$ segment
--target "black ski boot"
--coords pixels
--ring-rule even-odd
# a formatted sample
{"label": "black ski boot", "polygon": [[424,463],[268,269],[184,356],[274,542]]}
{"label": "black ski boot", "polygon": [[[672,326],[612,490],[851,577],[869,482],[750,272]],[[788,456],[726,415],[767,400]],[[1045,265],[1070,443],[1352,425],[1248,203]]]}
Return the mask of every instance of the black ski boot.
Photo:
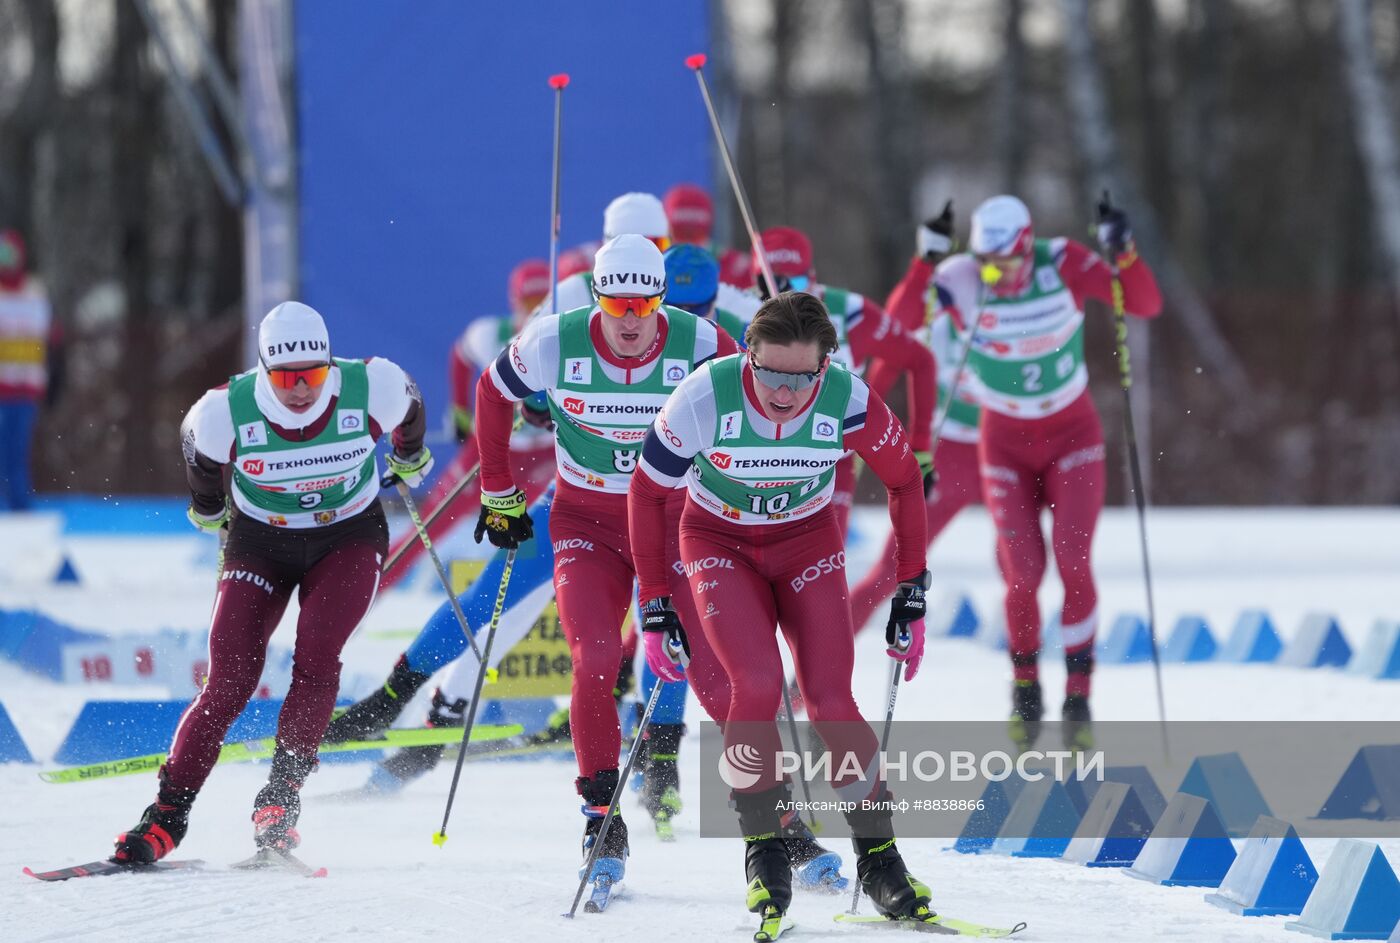
{"label": "black ski boot", "polygon": [[679,747],[685,729],[683,724],[652,724],[647,731],[643,746],[646,751],[641,802],[653,819],[658,837],[663,841],[674,841],[675,836],[671,820],[681,809],[677,760]]}
{"label": "black ski boot", "polygon": [[147,807],[137,825],[117,837],[111,861],[127,864],[148,864],[163,858],[176,848],[186,834],[190,809],[197,793],[192,790],[175,789],[168,784],[164,765],[158,775],[159,787],[156,801]]}
{"label": "black ski boot", "polygon": [[[446,749],[446,744],[433,744],[423,746],[403,748],[380,763],[371,778],[370,787],[373,791],[393,792],[430,771],[437,765]],[[425,726],[432,729],[459,728],[464,726],[468,701],[464,697],[448,703],[439,689],[435,689]]]}
{"label": "black ski boot", "polygon": [[747,881],[746,908],[752,912],[762,915],[765,926],[774,918],[780,918],[790,907],[792,892],[792,864],[788,845],[781,835],[781,819],[780,804],[788,800],[788,792],[786,786],[778,786],[759,793],[732,793],[745,845],[745,869]]}
{"label": "black ski boot", "polygon": [[[576,780],[576,786],[584,801],[582,811],[586,819],[582,843],[583,865],[587,864],[588,856],[601,834],[611,801],[619,780],[619,770],[612,769],[600,771],[590,778],[580,777]],[[624,876],[626,859],[629,855],[628,830],[618,808],[614,813],[588,880],[595,883],[601,880],[614,884],[620,882]]]}
{"label": "black ski boot", "polygon": [[[799,888],[830,893],[841,891],[848,886],[849,880],[840,874],[842,860],[839,854],[827,849],[818,842],[814,833],[798,811],[790,810],[781,816],[780,835],[786,843]],[[785,783],[786,799],[791,797],[790,783]]]}
{"label": "black ski boot", "polygon": [[1012,689],[1012,709],[1008,722],[1008,735],[1019,752],[1025,752],[1033,746],[1040,732],[1042,718],[1044,713],[1040,686],[1038,681],[1015,680]]}
{"label": "black ski boot", "polygon": [[857,873],[863,890],[879,913],[892,919],[907,918],[917,919],[928,914],[928,904],[932,896],[929,888],[910,874],[895,844],[891,811],[877,808],[847,812],[846,817],[853,834],[852,842],[857,856]]}
{"label": "black ski boot", "polygon": [[[1062,737],[1066,749],[1077,753],[1094,749],[1091,715],[1087,695],[1067,695],[1062,708]],[[1087,677],[1093,672],[1094,662],[1092,647],[1086,647],[1083,651],[1066,654],[1066,667],[1071,678],[1076,675]]]}
{"label": "black ski boot", "polygon": [[303,758],[278,747],[274,755],[268,784],[261,789],[255,799],[252,817],[255,843],[259,849],[270,848],[282,851],[291,851],[299,845],[299,834],[295,828],[300,812],[300,790],[307,776],[317,765],[317,757]]}
{"label": "black ski boot", "polygon": [[418,691],[429,680],[430,675],[415,671],[408,666],[405,655],[401,655],[383,686],[332,718],[323,737],[323,742],[336,743],[363,740],[374,737],[386,730],[399,716]]}

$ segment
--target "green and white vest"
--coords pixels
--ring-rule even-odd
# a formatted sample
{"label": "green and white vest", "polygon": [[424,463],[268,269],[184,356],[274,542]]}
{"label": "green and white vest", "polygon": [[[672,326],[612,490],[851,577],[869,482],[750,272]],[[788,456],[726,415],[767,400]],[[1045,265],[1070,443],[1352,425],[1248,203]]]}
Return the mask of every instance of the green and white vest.
{"label": "green and white vest", "polygon": [[984,407],[1015,418],[1039,418],[1058,412],[1074,401],[1086,389],[1088,380],[1083,351],[1083,313],[1078,308],[1072,293],[1060,277],[1049,240],[1035,240],[1033,258],[1034,269],[1027,290],[1017,297],[1001,297],[985,292],[974,347],[968,363],[976,379],[977,397]]}
{"label": "green and white vest", "polygon": [[611,493],[626,493],[648,429],[674,389],[690,374],[696,359],[697,317],[679,309],[663,306],[668,324],[666,342],[645,379],[628,385],[611,381],[594,347],[589,328],[593,307],[588,305],[558,316],[559,374],[548,391],[550,411],[554,421],[557,467],[565,479],[580,487]]}
{"label": "green and white vest", "polygon": [[863,367],[854,363],[853,355],[849,342],[847,321],[849,300],[852,293],[846,289],[822,285],[820,289],[820,299],[826,308],[837,333],[838,343],[837,349],[831,356],[832,362],[842,364],[849,370],[860,376]]}
{"label": "green and white vest", "polygon": [[937,365],[937,406],[934,416],[935,427],[940,415],[947,409],[947,417],[943,424],[941,436],[943,440],[975,444],[979,438],[980,407],[976,398],[975,381],[968,370],[959,382],[950,407],[948,403],[954,376],[960,364],[964,348],[964,341],[958,334],[951,317],[945,314],[935,318],[929,328],[929,345]]}
{"label": "green and white vest", "polygon": [[282,439],[257,407],[254,392],[257,374],[255,370],[230,378],[228,401],[234,427],[233,497],[239,511],[269,525],[299,529],[324,526],[362,512],[376,500],[379,484],[374,438],[370,435],[369,386],[365,361],[334,358],[340,377],[340,389],[333,415],[320,434],[304,442]]}
{"label": "green and white vest", "polygon": [[832,362],[802,424],[780,442],[761,435],[748,420],[742,378],[743,355],[733,355],[712,362],[709,367],[716,407],[715,444],[697,454],[686,481],[691,498],[712,512],[739,523],[767,523],[806,518],[827,505],[831,499],[835,466],[845,454],[843,425],[853,386],[852,376],[841,364]]}

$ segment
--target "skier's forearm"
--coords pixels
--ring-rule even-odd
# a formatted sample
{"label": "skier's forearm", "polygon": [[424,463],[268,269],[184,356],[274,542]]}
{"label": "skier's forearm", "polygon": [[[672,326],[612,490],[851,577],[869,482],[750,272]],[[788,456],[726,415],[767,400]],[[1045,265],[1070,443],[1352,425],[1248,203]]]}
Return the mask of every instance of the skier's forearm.
{"label": "skier's forearm", "polygon": [[226,503],[223,475],[223,466],[199,452],[195,452],[192,461],[187,461],[185,469],[187,483],[191,493],[191,505],[196,512],[206,517],[214,517],[224,510]]}
{"label": "skier's forearm", "polygon": [[392,438],[395,453],[405,457],[417,455],[422,449],[426,428],[426,411],[421,400],[415,396],[411,401],[403,420],[393,431]]}
{"label": "skier's forearm", "polygon": [[912,260],[905,274],[886,299],[885,309],[890,316],[907,329],[916,330],[924,324],[926,318],[925,295],[929,282],[933,276],[935,266],[917,255]]}
{"label": "skier's forearm", "polygon": [[514,402],[499,392],[491,379],[491,371],[487,370],[477,384],[476,405],[476,435],[481,469],[480,474],[482,490],[494,494],[509,492],[515,488],[509,460],[509,441],[514,419]]}

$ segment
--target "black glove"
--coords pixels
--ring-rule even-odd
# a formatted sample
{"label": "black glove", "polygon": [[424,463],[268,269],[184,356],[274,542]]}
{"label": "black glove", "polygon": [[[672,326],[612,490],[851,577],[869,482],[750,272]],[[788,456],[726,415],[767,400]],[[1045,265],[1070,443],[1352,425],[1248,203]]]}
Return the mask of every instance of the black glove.
{"label": "black glove", "polygon": [[1131,231],[1127,217],[1123,210],[1115,207],[1110,203],[1108,190],[1104,192],[1098,205],[1097,239],[1101,250],[1108,259],[1114,260],[1131,251],[1133,243]]}
{"label": "black glove", "polygon": [[926,570],[914,581],[900,583],[892,598],[890,615],[887,623],[885,635],[887,644],[892,647],[896,644],[899,626],[904,626],[924,618],[926,613],[925,591],[931,582],[931,574]]}
{"label": "black glove", "polygon": [[952,200],[948,199],[940,215],[925,221],[917,230],[916,240],[919,256],[931,264],[936,264],[952,251],[954,222]]}
{"label": "black glove", "polygon": [[531,426],[547,430],[553,430],[554,425],[545,394],[541,393],[532,396],[520,402],[521,414],[524,421]]}
{"label": "black glove", "polygon": [[931,452],[914,452],[921,471],[924,497],[927,498],[936,486],[938,479],[938,475]]}
{"label": "black glove", "polygon": [[482,493],[480,514],[474,533],[475,542],[480,543],[484,534],[491,544],[500,549],[512,550],[533,537],[533,524],[526,508],[526,498],[523,492],[517,489],[508,495],[492,496]]}

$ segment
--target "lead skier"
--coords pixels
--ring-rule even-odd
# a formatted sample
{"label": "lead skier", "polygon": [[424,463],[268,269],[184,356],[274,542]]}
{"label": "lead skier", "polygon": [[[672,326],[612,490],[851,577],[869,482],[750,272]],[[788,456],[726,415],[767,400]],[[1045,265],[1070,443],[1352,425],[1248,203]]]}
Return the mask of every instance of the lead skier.
{"label": "lead skier", "polygon": [[[677,387],[646,436],[640,473],[632,477],[629,500],[631,538],[637,562],[648,663],[664,679],[677,675],[665,642],[695,642],[679,615],[694,600],[706,638],[729,676],[732,696],[724,729],[726,753],[761,757],[762,769],[751,784],[733,793],[746,846],[747,906],[769,923],[780,919],[790,903],[792,856],[782,832],[781,809],[790,794],[775,763],[781,744],[775,720],[784,680],[775,628],[782,625],[810,715],[834,755],[855,755],[862,773],[840,776],[833,784],[840,798],[859,804],[848,815],[861,885],[883,915],[917,919],[926,912],[929,889],[910,875],[894,842],[892,816],[878,767],[877,737],[861,717],[851,691],[854,645],[846,587],[844,542],[832,504],[836,465],[849,450],[859,454],[885,483],[898,544],[891,566],[900,580],[887,629],[891,656],[906,662],[906,677],[913,678],[923,654],[924,569],[922,476],[904,428],[876,395],[835,359],[840,337],[824,305],[812,294],[786,291],[765,302],[748,328],[748,354],[715,360]],[[679,487],[688,495],[680,523],[681,558],[691,582],[675,588],[666,551],[666,510]]]}
{"label": "lead skier", "polygon": [[[423,442],[426,415],[418,389],[400,367],[384,359],[352,360],[332,357],[328,332],[320,314],[303,303],[285,302],[272,310],[259,325],[259,366],[204,394],[186,416],[181,439],[192,498],[188,514],[193,525],[210,534],[229,529],[210,632],[209,679],[179,721],[167,761],[158,772],[158,795],[135,826],[117,837],[114,862],[147,864],[168,855],[185,838],[191,806],[218,757],[227,729],[249,701],[261,676],[267,643],[295,589],[300,602],[291,685],[281,711],[269,779],[253,802],[254,839],[259,848],[292,849],[298,844],[299,790],[317,763],[317,752],[339,688],[341,650],[375,598],[389,533],[378,495],[377,439],[392,429],[389,469],[408,484],[420,483],[433,466]],[[231,471],[233,519],[224,486],[225,469]]]}

